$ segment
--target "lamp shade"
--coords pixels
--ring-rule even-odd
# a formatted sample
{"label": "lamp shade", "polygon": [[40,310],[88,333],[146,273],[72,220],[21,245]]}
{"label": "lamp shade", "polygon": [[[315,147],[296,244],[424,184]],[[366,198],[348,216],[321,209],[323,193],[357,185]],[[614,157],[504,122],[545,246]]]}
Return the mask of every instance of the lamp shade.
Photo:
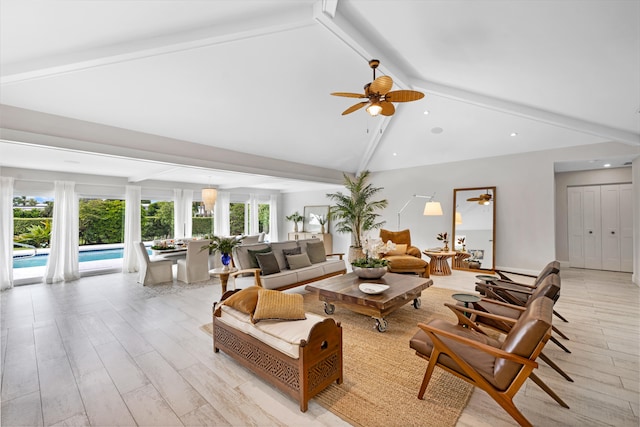
{"label": "lamp shade", "polygon": [[424,212],[422,213],[426,216],[439,216],[443,215],[441,204],[437,202],[430,201],[425,204]]}
{"label": "lamp shade", "polygon": [[457,225],[462,224],[462,217],[460,212],[456,212],[455,215],[455,224]]}
{"label": "lamp shade", "polygon": [[214,188],[202,188],[202,198],[205,209],[208,212],[212,212],[217,198],[217,190]]}

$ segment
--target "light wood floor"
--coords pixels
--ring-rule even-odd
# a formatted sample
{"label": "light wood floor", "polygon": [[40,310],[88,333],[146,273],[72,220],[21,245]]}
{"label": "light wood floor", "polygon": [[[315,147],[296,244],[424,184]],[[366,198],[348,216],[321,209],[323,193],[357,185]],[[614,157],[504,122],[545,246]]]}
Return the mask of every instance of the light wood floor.
{"label": "light wood floor", "polygon": [[[21,286],[1,293],[1,426],[81,425],[104,426],[127,425],[179,426],[184,425],[238,425],[337,426],[348,425],[311,400],[308,413],[300,413],[297,404],[254,376],[221,353],[213,355],[210,338],[198,329],[202,324],[210,322],[211,302],[220,299],[220,285],[143,287],[135,282],[135,275],[118,273],[84,278],[67,284]],[[539,376],[572,407],[568,410],[561,407],[529,381],[516,397],[516,404],[533,424],[543,426],[639,426],[639,290],[625,274],[566,269],[562,273],[562,295],[556,307],[571,323],[556,323],[572,340],[564,342],[574,352],[568,355],[550,342],[544,351],[576,380],[571,384],[541,362]],[[516,423],[483,392],[477,389],[459,421],[458,426],[508,426]],[[455,272],[451,277],[434,277],[435,286],[472,291],[474,274]],[[426,413],[423,425],[429,425]],[[425,362],[416,357],[416,364]]]}

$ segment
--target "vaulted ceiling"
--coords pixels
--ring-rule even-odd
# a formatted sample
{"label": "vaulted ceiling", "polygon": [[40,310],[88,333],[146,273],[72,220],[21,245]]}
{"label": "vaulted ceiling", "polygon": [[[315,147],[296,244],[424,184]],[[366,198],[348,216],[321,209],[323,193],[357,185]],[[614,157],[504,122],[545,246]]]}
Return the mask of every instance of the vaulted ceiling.
{"label": "vaulted ceiling", "polygon": [[[305,181],[338,182],[341,172],[377,171],[613,141],[640,147],[640,2],[627,0],[505,1],[325,0],[153,1],[0,0],[0,101],[3,105],[0,166],[64,170],[122,176],[133,182],[157,179],[236,186],[294,190]],[[411,89],[426,93],[420,101],[397,104],[395,115],[371,117],[362,109],[342,117],[341,112],[359,100],[330,96],[330,92],[360,92],[373,76],[367,62],[374,57],[382,62],[376,74],[392,76],[395,89]],[[64,127],[64,138],[76,141],[74,145],[34,137],[28,122],[45,121],[39,113],[61,117],[49,128]],[[82,145],[87,136],[73,127],[84,122],[128,132],[125,144],[103,137]],[[203,149],[208,148],[224,162],[203,162]],[[174,163],[168,140],[183,150]],[[234,152],[250,154],[250,165]],[[218,175],[215,169],[243,173]],[[153,145],[153,136],[163,137],[162,144]]]}

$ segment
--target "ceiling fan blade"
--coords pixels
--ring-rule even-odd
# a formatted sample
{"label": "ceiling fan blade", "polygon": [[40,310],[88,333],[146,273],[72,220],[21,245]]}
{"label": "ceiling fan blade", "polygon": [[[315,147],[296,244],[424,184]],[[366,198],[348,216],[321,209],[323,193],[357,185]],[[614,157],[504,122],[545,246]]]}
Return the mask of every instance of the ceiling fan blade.
{"label": "ceiling fan blade", "polygon": [[366,101],[354,105],[350,107],[341,114],[344,115],[354,112],[363,107],[370,102]]}
{"label": "ceiling fan blade", "polygon": [[378,93],[382,95],[386,94],[391,88],[393,84],[392,78],[388,76],[382,76],[375,79],[371,84],[370,89],[370,93]]}
{"label": "ceiling fan blade", "polygon": [[390,116],[394,114],[395,112],[395,108],[393,104],[389,102],[383,101],[381,101],[380,104],[382,108],[381,112],[379,113],[385,116]]}
{"label": "ceiling fan blade", "polygon": [[477,197],[475,198],[468,198],[467,201],[479,201],[483,199]]}
{"label": "ceiling fan blade", "polygon": [[355,98],[364,98],[368,97],[363,94],[352,93],[346,92],[333,92],[335,93],[331,93],[331,95],[336,96],[346,97]]}
{"label": "ceiling fan blade", "polygon": [[424,94],[420,92],[411,90],[396,90],[398,91],[393,91],[386,94],[385,100],[393,102],[406,102],[418,100],[424,97]]}

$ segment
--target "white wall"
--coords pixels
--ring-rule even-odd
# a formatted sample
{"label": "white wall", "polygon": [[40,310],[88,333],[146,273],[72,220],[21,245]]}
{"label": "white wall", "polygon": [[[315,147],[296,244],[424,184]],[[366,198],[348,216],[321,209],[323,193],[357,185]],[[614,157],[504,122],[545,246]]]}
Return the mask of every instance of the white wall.
{"label": "white wall", "polygon": [[[371,177],[373,185],[384,187],[380,197],[389,200],[389,207],[382,212],[383,218],[387,221],[386,228],[397,230],[397,213],[413,194],[431,195],[436,192],[436,200],[441,202],[445,215],[438,217],[427,217],[422,215],[425,199],[413,199],[401,216],[401,229],[410,227],[413,244],[423,249],[442,245],[436,239],[437,234],[444,231],[451,233],[453,217],[453,188],[496,186],[496,268],[515,269],[524,272],[536,273],[551,260],[556,259],[555,188],[554,162],[608,157],[638,152],[637,147],[613,143],[586,146],[513,155],[397,170],[372,173]],[[309,204],[322,204],[324,198],[317,194],[290,193],[283,195],[284,216]],[[347,252],[350,240],[334,233],[334,251]],[[636,231],[635,248],[639,244]],[[636,185],[634,191],[637,196],[638,190]],[[636,224],[638,214],[634,212]],[[640,169],[636,159],[636,169]]]}
{"label": "white wall", "polygon": [[635,200],[633,217],[634,221],[633,231],[634,235],[634,262],[632,280],[636,285],[640,286],[640,156],[633,161],[632,168],[633,192]]}

